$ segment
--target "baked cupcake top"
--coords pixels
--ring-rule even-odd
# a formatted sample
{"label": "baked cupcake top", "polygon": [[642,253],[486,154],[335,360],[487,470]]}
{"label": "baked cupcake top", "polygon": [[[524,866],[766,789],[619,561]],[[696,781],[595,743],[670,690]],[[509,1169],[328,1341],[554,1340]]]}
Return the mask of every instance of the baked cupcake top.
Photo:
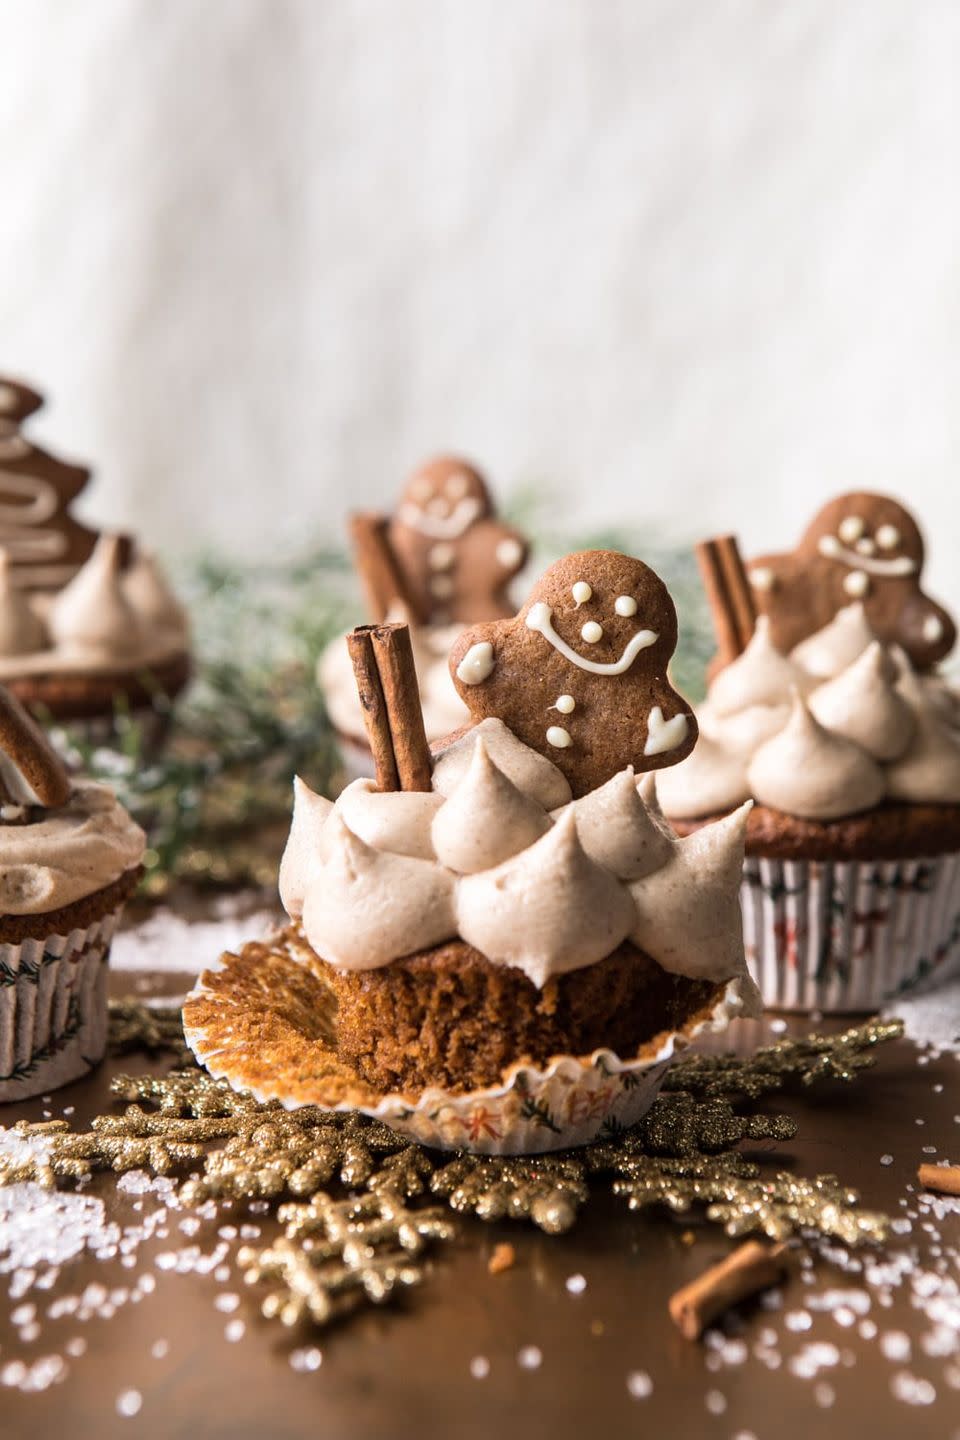
{"label": "baked cupcake top", "polygon": [[960,805],[960,704],[940,677],[917,675],[902,648],[882,644],[874,635],[861,601],[842,608],[828,624],[784,655],[773,642],[769,618],[761,614],[745,652],[717,674],[698,713],[702,739],[690,757],[660,778],[659,795],[665,814],[680,821],[714,815],[752,798],[762,805],[805,820],[826,822],[867,812],[887,801],[940,805]]}
{"label": "baked cupcake top", "polygon": [[141,863],[145,847],[145,835],[105,785],[72,781],[43,733],[15,698],[0,686],[0,915],[37,915],[59,910],[108,886]]}

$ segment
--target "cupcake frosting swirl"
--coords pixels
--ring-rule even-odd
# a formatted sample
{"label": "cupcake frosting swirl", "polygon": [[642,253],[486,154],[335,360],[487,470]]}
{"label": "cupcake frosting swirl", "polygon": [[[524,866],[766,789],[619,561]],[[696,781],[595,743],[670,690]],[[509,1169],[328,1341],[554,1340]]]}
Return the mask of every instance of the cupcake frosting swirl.
{"label": "cupcake frosting swirl", "polygon": [[761,746],[748,766],[747,781],[753,796],[761,803],[803,818],[827,820],[869,809],[882,799],[885,787],[882,771],[869,754],[859,746],[819,724],[802,698],[797,696],[788,722],[780,732]]}

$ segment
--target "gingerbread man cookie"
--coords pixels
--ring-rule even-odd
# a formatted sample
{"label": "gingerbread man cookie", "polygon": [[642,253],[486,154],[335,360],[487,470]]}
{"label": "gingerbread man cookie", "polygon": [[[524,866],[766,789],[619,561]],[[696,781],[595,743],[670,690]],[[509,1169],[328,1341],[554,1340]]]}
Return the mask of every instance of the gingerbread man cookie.
{"label": "gingerbread man cookie", "polygon": [[90,479],[89,469],[65,463],[35,445],[20,432],[20,424],[42,406],[42,397],[28,385],[0,376],[0,547],[8,554],[13,580],[22,588],[55,590],[63,587],[91,555],[98,535],[69,515],[69,507]]}
{"label": "gingerbread man cookie", "polygon": [[496,518],[487,484],[473,465],[454,457],[438,457],[419,468],[409,480],[386,534],[416,616],[429,623],[469,622],[510,616],[513,610],[506,593],[510,583],[526,562],[529,547],[523,537]]}
{"label": "gingerbread man cookie", "polygon": [[892,498],[869,492],[853,492],[831,501],[816,515],[794,552],[761,556],[747,563],[747,571],[758,613],[769,615],[772,641],[783,654],[831,621],[840,608],[860,600],[873,633],[886,644],[897,643],[905,650],[916,669],[929,669],[949,653],[956,640],[956,626],[946,611],[923,593],[920,583],[925,547],[917,524],[905,508]]}
{"label": "gingerbread man cookie", "polygon": [[592,791],[631,763],[639,772],[673,765],[688,756],[697,738],[697,722],[666,676],[678,635],[675,607],[662,581],[643,562],[612,551],[587,551],[565,557],[545,572],[516,618],[471,627],[453,644],[449,664],[459,693],[476,720],[498,717],[527,745],[550,758],[566,776],[575,797]]}

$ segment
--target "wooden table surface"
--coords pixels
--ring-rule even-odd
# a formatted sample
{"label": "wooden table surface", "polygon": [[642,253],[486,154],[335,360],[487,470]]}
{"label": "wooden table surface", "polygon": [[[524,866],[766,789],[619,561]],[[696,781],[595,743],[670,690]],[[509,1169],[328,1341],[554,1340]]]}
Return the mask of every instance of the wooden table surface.
{"label": "wooden table surface", "polygon": [[[556,1239],[523,1225],[462,1221],[460,1242],[436,1251],[426,1282],[392,1307],[360,1314],[334,1331],[290,1333],[259,1316],[257,1291],[245,1288],[233,1262],[238,1241],[229,1240],[214,1273],[172,1273],[156,1263],[190,1243],[212,1254],[221,1226],[248,1218],[225,1212],[188,1237],[179,1228],[183,1213],[171,1212],[167,1233],[142,1244],[130,1269],[84,1256],[64,1268],[54,1289],[3,1301],[0,1334],[0,1436],[190,1437],[194,1440],[314,1436],[329,1440],[549,1436],[554,1440],[641,1433],[788,1440],[795,1436],[934,1436],[960,1440],[960,1299],[948,1292],[960,1279],[960,1202],[945,1202],[938,1217],[921,1214],[883,1252],[883,1266],[870,1280],[822,1261],[788,1281],[777,1308],[754,1305],[703,1344],[684,1341],[666,1316],[669,1294],[731,1248],[717,1227],[630,1212],[622,1201],[600,1189],[572,1231]],[[836,1172],[859,1189],[864,1203],[900,1217],[902,1229],[917,1211],[910,1186],[923,1159],[960,1159],[960,1072],[955,1056],[926,1059],[905,1040],[882,1048],[876,1070],[846,1088],[836,1084],[769,1102],[800,1120],[798,1137],[769,1157],[802,1173]],[[2,1123],[74,1107],[75,1124],[109,1107],[108,1077],[152,1063],[133,1055],[52,1098],[4,1109]],[[106,1318],[49,1317],[50,1304],[91,1284],[130,1288],[143,1276],[155,1277],[155,1289]],[[15,1363],[47,1354],[65,1357],[65,1379],[37,1394],[21,1393]],[[130,1223],[134,1201],[100,1177],[86,1193],[108,1196],[108,1216]],[[516,1265],[496,1277],[486,1270],[491,1250],[502,1239],[516,1246]],[[24,1303],[36,1305],[36,1319],[23,1341]],[[911,1256],[892,1284],[887,1273],[895,1256]],[[790,1021],[791,1031],[807,1031],[807,1021]],[[274,1223],[256,1215],[266,1237]]]}

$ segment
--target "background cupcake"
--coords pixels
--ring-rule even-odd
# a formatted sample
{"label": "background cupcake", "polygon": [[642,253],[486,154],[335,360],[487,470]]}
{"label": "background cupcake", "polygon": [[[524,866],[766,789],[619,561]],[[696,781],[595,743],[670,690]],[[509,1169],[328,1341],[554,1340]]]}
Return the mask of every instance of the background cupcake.
{"label": "background cupcake", "polygon": [[[747,955],[768,1006],[843,1011],[871,1009],[951,962],[960,947],[960,741],[954,696],[940,675],[913,667],[943,654],[955,632],[949,617],[919,589],[922,547],[915,524],[895,501],[859,494],[829,506],[829,524],[814,522],[814,557],[805,538],[798,556],[768,557],[745,568],[765,608],[743,653],[716,672],[698,716],[702,735],[695,754],[660,781],[660,801],[671,820],[684,831],[753,797],[756,802],[747,826],[743,903]],[[816,616],[833,596],[863,595],[842,605],[823,627],[810,634],[806,612],[802,623],[779,614],[806,595]],[[787,654],[775,643],[776,636],[802,636]],[[730,586],[721,635],[731,632]],[[804,568],[808,560],[814,571],[813,591]]]}
{"label": "background cupcake", "polygon": [[124,904],[138,882],[146,838],[104,785],[72,780],[39,728],[13,696],[0,686],[0,1101],[20,1099],[58,1087],[83,1075],[104,1053],[107,1030],[107,963],[111,941]]}
{"label": "background cupcake", "polygon": [[[354,558],[371,622],[400,621],[409,624],[427,737],[435,741],[467,722],[469,714],[453,684],[447,660],[452,643],[468,623],[510,616],[514,609],[508,594],[510,583],[526,563],[529,548],[524,538],[497,518],[489,489],[478,469],[460,458],[445,456],[428,461],[411,476],[392,517],[356,512],[349,521]],[[345,637],[336,639],[319,659],[318,678],[346,763],[353,774],[373,774],[373,764]]]}
{"label": "background cupcake", "polygon": [[0,392],[0,680],[32,710],[62,721],[111,720],[117,707],[136,711],[165,706],[184,687],[190,674],[189,629],[185,612],[174,597],[155,558],[125,537],[98,534],[74,520],[69,508],[89,480],[90,471],[58,460],[22,434],[21,423],[43,403],[39,394],[19,382],[1,379]]}

